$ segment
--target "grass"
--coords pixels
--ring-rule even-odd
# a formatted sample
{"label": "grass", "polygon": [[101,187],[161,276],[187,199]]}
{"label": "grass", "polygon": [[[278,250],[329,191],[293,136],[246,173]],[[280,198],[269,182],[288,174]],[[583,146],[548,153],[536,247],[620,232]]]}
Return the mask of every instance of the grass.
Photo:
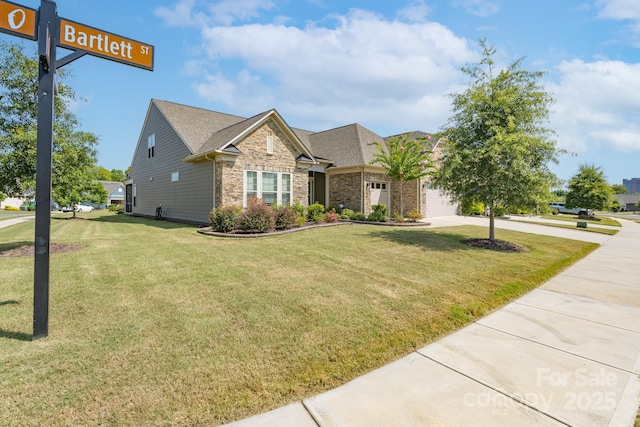
{"label": "grass", "polygon": [[[611,235],[617,234],[619,230],[612,229],[598,228],[593,227],[589,228],[579,228],[575,225],[563,224],[558,224],[546,222],[538,221],[521,220],[521,222],[527,222],[525,223],[535,224],[553,227],[571,229],[589,232]],[[512,217],[511,220],[514,221],[519,221],[516,217]],[[589,223],[594,223],[594,221],[586,221]]]}
{"label": "grass", "polygon": [[621,224],[616,220],[611,218],[605,217],[597,217],[601,221],[579,219],[576,215],[569,215],[559,214],[557,215],[544,215],[540,217],[544,219],[566,221],[571,222],[584,221],[589,224],[621,227]]}
{"label": "grass", "polygon": [[[530,248],[525,253],[499,253],[461,245],[462,238],[486,237],[487,229],[469,226],[440,229],[406,229],[360,225],[345,225],[257,239],[229,239],[198,235],[192,227],[98,212],[74,220],[52,219],[52,243],[85,244],[82,250],[51,255],[50,337],[30,342],[32,315],[33,258],[0,258],[0,425],[215,425],[247,417],[328,390],[436,340],[532,289],[596,248],[595,244],[537,235],[498,230],[496,237]],[[32,221],[0,230],[0,251],[33,242]]]}

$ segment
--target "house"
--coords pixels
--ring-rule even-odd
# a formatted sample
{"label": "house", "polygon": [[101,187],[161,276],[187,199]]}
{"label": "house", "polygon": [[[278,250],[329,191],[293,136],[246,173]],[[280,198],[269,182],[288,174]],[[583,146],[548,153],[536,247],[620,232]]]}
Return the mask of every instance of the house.
{"label": "house", "polygon": [[617,194],[612,196],[617,199],[620,204],[621,209],[625,211],[640,211],[640,207],[638,206],[638,202],[640,199],[640,194]]}
{"label": "house", "polygon": [[[268,204],[286,205],[297,201],[304,205],[317,202],[327,206],[340,206],[368,214],[374,204],[385,203],[391,212],[399,209],[399,183],[386,176],[383,166],[369,164],[373,156],[373,141],[383,142],[383,138],[357,124],[350,125],[321,132],[313,132],[290,127],[279,113],[274,109],[246,118],[159,100],[152,99],[134,153],[126,186],[125,213],[152,217],[161,206],[165,218],[194,223],[207,223],[211,208],[231,205],[246,206],[247,200],[255,197],[263,199]],[[405,211],[418,208],[425,216],[454,214],[457,208],[435,190],[430,189],[426,180],[404,184],[403,202]]]}
{"label": "house", "polygon": [[104,181],[100,181],[107,193],[108,194],[106,206],[115,205],[124,205],[125,195],[125,187],[122,182]]}

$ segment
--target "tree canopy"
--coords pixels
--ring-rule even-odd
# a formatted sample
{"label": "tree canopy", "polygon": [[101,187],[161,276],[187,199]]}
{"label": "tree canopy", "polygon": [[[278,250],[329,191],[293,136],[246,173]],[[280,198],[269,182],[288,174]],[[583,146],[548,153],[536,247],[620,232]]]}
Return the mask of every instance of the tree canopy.
{"label": "tree canopy", "polygon": [[578,207],[588,209],[600,210],[609,208],[612,193],[611,188],[607,183],[605,177],[604,172],[601,168],[594,165],[584,164],[579,166],[579,172],[570,179],[566,199],[566,203],[567,207],[572,208]]}
{"label": "tree canopy", "polygon": [[[24,45],[0,41],[0,189],[11,196],[30,197],[35,191],[37,124],[38,64],[35,53],[32,58],[24,53]],[[57,71],[58,80],[57,93],[54,104],[52,186],[53,199],[62,205],[77,203],[83,201],[95,201],[100,204],[106,202],[106,195],[97,188],[89,170],[95,166],[97,158],[96,146],[98,139],[93,133],[79,131],[79,121],[69,108],[70,103],[76,99],[73,90],[61,81],[70,75],[62,69]]]}
{"label": "tree canopy", "polygon": [[369,164],[379,164],[385,168],[387,176],[396,179],[400,182],[400,214],[403,215],[403,188],[404,182],[416,180],[429,174],[432,163],[430,159],[431,151],[428,142],[431,138],[430,136],[410,139],[409,133],[397,136],[393,136],[382,143],[375,141],[371,144],[375,147],[374,157]]}
{"label": "tree canopy", "polygon": [[610,186],[612,194],[627,194],[627,189],[624,185],[620,184],[611,184]]}
{"label": "tree canopy", "polygon": [[494,209],[498,207],[518,209],[534,209],[539,206],[546,206],[551,197],[550,189],[559,183],[549,168],[549,162],[557,163],[557,156],[562,152],[556,148],[555,132],[546,126],[549,114],[548,106],[553,102],[552,96],[546,92],[539,81],[545,73],[538,71],[533,72],[521,69],[523,59],[516,60],[505,69],[496,71],[493,57],[496,49],[489,48],[485,40],[480,40],[483,56],[479,63],[465,66],[461,70],[472,79],[464,92],[452,95],[452,115],[441,131],[446,141],[442,162],[434,177],[433,183],[455,199],[464,203],[481,202],[490,210],[489,240],[495,240]]}

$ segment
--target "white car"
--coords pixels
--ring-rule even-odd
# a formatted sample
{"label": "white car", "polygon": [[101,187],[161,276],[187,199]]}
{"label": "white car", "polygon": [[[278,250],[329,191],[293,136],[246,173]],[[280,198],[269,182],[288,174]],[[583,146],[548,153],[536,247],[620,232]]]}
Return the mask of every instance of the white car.
{"label": "white car", "polygon": [[89,205],[84,205],[80,204],[74,206],[74,210],[77,212],[93,212],[94,208],[93,207]]}

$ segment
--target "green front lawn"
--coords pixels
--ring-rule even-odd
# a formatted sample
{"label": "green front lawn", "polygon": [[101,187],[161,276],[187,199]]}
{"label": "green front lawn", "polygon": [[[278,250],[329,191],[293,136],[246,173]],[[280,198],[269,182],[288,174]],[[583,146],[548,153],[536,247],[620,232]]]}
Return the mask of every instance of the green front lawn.
{"label": "green front lawn", "polygon": [[568,221],[570,222],[585,221],[589,224],[598,225],[614,226],[621,227],[621,224],[617,220],[607,217],[597,216],[601,221],[591,220],[584,220],[579,218],[575,215],[571,215],[563,214],[553,215],[548,214],[540,217],[544,219],[555,220]]}
{"label": "green front lawn", "polygon": [[[83,249],[51,255],[50,337],[30,342],[32,322],[33,257],[0,259],[0,425],[216,425],[260,413],[335,387],[442,337],[535,287],[598,247],[594,244],[499,230],[496,237],[531,249],[522,253],[499,253],[462,245],[460,239],[487,236],[487,229],[471,226],[437,229],[412,229],[350,225],[313,229],[297,233],[253,239],[218,238],[197,234],[193,227],[99,212],[78,215],[80,220],[52,219],[52,243],[84,245]],[[33,221],[0,230],[0,252],[33,242]]]}
{"label": "green front lawn", "polygon": [[[619,230],[614,229],[598,228],[594,227],[582,228],[578,228],[576,224],[571,225],[569,224],[560,224],[538,221],[520,220],[516,217],[512,217],[511,220],[514,221],[519,221],[525,223],[541,225],[552,227],[561,228],[572,229],[576,230],[589,232],[602,234],[613,235],[617,234]],[[598,223],[593,221],[585,221],[588,223]],[[572,222],[577,222],[583,220],[574,220]]]}

